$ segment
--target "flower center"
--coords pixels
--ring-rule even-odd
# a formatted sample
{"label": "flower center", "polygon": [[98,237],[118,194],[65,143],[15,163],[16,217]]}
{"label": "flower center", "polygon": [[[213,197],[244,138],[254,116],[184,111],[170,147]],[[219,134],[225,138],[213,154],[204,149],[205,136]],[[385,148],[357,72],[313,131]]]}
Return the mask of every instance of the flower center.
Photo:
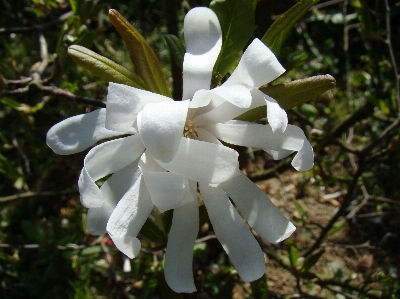
{"label": "flower center", "polygon": [[187,120],[185,123],[184,127],[183,136],[187,138],[193,139],[197,139],[195,138],[198,137],[197,129],[193,124],[191,120]]}

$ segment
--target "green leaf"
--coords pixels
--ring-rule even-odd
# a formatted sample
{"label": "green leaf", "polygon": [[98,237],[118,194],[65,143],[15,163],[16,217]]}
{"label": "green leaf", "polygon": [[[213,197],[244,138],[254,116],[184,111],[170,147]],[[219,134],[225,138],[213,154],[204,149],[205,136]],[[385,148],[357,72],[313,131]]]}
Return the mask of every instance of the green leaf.
{"label": "green leaf", "polygon": [[371,17],[371,13],[368,6],[367,0],[360,0],[359,5],[360,3],[359,21],[360,19],[361,26],[363,30],[367,37],[371,38],[373,35],[373,29]]}
{"label": "green leaf", "polygon": [[[312,99],[333,88],[336,82],[334,78],[330,75],[321,75],[303,79],[297,80],[286,83],[260,88],[260,90],[277,101],[283,109],[288,110]],[[266,106],[260,106],[249,111],[237,117],[236,120],[254,121],[264,117],[266,117]]]}
{"label": "green leaf", "polygon": [[265,274],[263,276],[256,280],[250,283],[253,297],[255,299],[262,299],[266,298],[268,289],[267,286]]}
{"label": "green leaf", "polygon": [[102,246],[91,246],[86,248],[85,248],[81,251],[81,255],[83,256],[97,254],[103,251],[101,247]]}
{"label": "green leaf", "polygon": [[320,258],[325,252],[325,250],[323,249],[319,251],[315,253],[314,253],[307,258],[304,262],[303,266],[300,271],[303,275],[303,273],[307,273],[318,261]]}
{"label": "green leaf", "polygon": [[278,56],[281,48],[286,40],[292,28],[303,15],[308,12],[311,7],[320,0],[301,0],[279,17],[270,27],[262,38],[262,41]]}
{"label": "green leaf", "polygon": [[170,54],[170,55],[173,60],[180,68],[181,69],[183,69],[183,63],[185,51],[185,47],[181,41],[177,36],[170,34],[165,34],[164,37],[168,47]]}
{"label": "green leaf", "polygon": [[296,270],[297,264],[298,254],[298,250],[295,244],[292,239],[288,239],[287,242],[289,258],[290,263],[294,270],[295,268]]}
{"label": "green leaf", "polygon": [[136,74],[107,58],[100,55],[86,48],[81,46],[73,45],[68,48],[68,53],[77,64],[86,69],[90,71],[92,74],[101,78],[108,82],[112,82],[119,83],[139,88],[148,90],[148,88],[141,78]]}
{"label": "green leaf", "polygon": [[139,233],[142,236],[154,242],[159,243],[165,241],[165,236],[163,233],[154,221],[149,217],[141,229]]}
{"label": "green leaf", "polygon": [[241,52],[250,38],[251,38],[254,30],[255,22],[255,17],[254,15],[257,2],[256,0],[215,0],[210,3],[210,7],[216,14],[219,20],[222,29],[223,39],[221,50],[217,60],[214,66],[214,72],[218,72],[223,76],[232,69],[232,66],[236,64]]}
{"label": "green leaf", "polygon": [[69,0],[69,3],[71,7],[71,10],[74,12],[72,13],[76,13],[77,1],[78,0]]}
{"label": "green leaf", "polygon": [[150,92],[151,91],[171,98],[171,94],[169,90],[159,62],[155,54],[145,39],[118,11],[111,9],[108,15],[110,21],[121,36],[125,42],[134,60],[138,72],[140,76],[149,88]]}

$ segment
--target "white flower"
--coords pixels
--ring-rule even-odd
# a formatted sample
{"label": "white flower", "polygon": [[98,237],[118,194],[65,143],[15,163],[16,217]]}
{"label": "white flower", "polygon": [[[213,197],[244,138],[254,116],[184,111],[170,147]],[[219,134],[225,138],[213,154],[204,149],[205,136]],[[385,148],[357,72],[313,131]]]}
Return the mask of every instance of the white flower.
{"label": "white flower", "polygon": [[[188,12],[184,22],[184,33],[187,52],[184,57],[183,72],[183,101],[176,101],[154,93],[110,82],[107,99],[107,108],[69,118],[53,126],[47,134],[47,143],[57,154],[72,154],[86,149],[100,140],[112,137],[121,137],[96,146],[86,155],[79,181],[82,205],[88,207],[87,226],[90,233],[97,234],[108,232],[118,249],[131,258],[135,257],[140,251],[140,242],[136,237],[139,231],[155,206],[162,212],[174,208],[173,220],[166,251],[165,264],[165,277],[170,287],[177,292],[195,292],[192,271],[192,251],[199,227],[197,192],[198,185],[216,235],[244,281],[252,281],[262,276],[265,270],[264,258],[260,247],[236,209],[229,200],[229,196],[250,225],[261,237],[275,243],[287,238],[296,229],[272,203],[266,195],[244,175],[239,171],[236,151],[223,145],[220,140],[228,143],[261,148],[278,160],[298,150],[292,164],[297,170],[309,170],[313,164],[312,148],[301,129],[287,124],[286,113],[275,100],[262,93],[258,88],[280,76],[285,71],[271,51],[256,38],[246,50],[231,77],[221,86],[210,90],[210,84],[213,67],[221,48],[222,36],[219,22],[215,14],[208,8],[195,8]],[[252,108],[267,105],[267,117],[270,124],[264,125],[232,120]],[[95,181],[112,174],[99,189]]]}

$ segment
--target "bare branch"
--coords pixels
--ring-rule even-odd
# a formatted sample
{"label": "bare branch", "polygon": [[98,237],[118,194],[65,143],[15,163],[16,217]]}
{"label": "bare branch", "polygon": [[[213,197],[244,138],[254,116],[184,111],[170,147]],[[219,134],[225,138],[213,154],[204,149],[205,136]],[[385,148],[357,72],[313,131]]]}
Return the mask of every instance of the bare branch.
{"label": "bare branch", "polygon": [[20,27],[4,28],[0,28],[0,36],[1,34],[22,33],[31,33],[36,31],[37,32],[41,32],[48,29],[52,29],[53,27],[59,23],[63,22],[69,18],[73,15],[73,14],[72,10],[62,15],[55,20],[50,22],[38,25],[35,25],[27,27]]}
{"label": "bare branch", "polygon": [[13,195],[2,197],[0,197],[0,203],[8,202],[13,200],[30,198],[39,197],[50,197],[54,196],[73,195],[78,194],[78,191],[64,191],[54,192],[48,191],[50,192],[29,192]]}

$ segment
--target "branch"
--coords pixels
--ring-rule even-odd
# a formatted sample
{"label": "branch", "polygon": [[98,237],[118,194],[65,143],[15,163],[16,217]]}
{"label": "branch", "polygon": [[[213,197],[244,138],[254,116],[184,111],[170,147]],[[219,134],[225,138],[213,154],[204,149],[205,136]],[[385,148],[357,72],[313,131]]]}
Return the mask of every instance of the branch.
{"label": "branch", "polygon": [[54,25],[59,24],[57,23],[63,22],[69,18],[73,15],[73,14],[72,10],[60,16],[55,20],[50,22],[41,24],[39,25],[35,25],[27,27],[20,27],[4,28],[0,28],[0,36],[1,34],[22,33],[31,33],[36,31],[37,32],[41,32],[47,29],[53,29]]}
{"label": "branch", "polygon": [[400,78],[395,57],[391,40],[391,36],[390,15],[390,7],[388,1],[389,0],[385,0],[386,14],[386,23],[387,37],[386,42],[389,48],[390,55],[393,68],[395,75],[396,96],[397,105],[399,116],[400,114]]}
{"label": "branch", "polygon": [[339,218],[343,215],[351,201],[357,187],[358,180],[361,175],[363,171],[363,164],[364,162],[361,158],[359,164],[360,165],[356,172],[350,185],[349,189],[344,198],[343,202],[341,206],[337,212],[330,220],[328,224],[326,225],[313,245],[304,252],[304,257],[308,256],[317,249],[318,249],[321,244],[331,229]]}
{"label": "branch", "polygon": [[70,195],[74,195],[80,193],[77,191],[67,191],[53,192],[49,191],[47,192],[29,192],[13,195],[2,197],[0,197],[0,203],[8,202],[11,201],[19,199],[23,199],[37,197],[50,197],[55,196]]}

